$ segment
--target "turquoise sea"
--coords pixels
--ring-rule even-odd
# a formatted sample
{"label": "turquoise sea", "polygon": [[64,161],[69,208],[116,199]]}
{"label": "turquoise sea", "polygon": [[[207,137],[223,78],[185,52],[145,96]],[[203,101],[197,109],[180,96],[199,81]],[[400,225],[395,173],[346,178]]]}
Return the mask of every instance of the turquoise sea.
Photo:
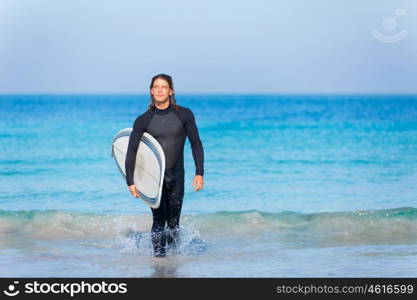
{"label": "turquoise sea", "polygon": [[176,101],[194,112],[205,152],[205,189],[194,193],[191,184],[194,172],[194,165],[188,141],[185,150],[186,188],[181,221],[181,245],[162,259],[153,257],[149,235],[152,219],[150,210],[141,200],[131,197],[111,155],[111,145],[114,134],[122,128],[132,127],[134,119],[147,108],[149,97],[145,95],[0,95],[0,277],[371,277],[417,277],[417,96],[409,95],[178,95]]}

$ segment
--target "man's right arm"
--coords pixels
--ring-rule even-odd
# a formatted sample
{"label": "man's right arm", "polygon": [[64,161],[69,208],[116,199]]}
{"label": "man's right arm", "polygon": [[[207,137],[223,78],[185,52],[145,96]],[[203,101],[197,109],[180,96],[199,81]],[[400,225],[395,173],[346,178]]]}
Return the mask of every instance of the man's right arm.
{"label": "man's right arm", "polygon": [[126,182],[129,187],[134,184],[133,180],[133,176],[135,167],[137,150],[139,146],[140,140],[150,120],[150,115],[146,113],[137,118],[134,123],[133,129],[131,133],[128,145],[125,164],[126,176]]}

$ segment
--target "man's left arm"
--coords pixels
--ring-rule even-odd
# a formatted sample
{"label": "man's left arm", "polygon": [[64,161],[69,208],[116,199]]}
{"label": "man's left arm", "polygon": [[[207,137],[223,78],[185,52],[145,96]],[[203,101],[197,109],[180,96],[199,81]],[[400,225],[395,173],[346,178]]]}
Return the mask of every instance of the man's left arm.
{"label": "man's left arm", "polygon": [[192,150],[192,154],[194,159],[196,169],[195,176],[193,181],[193,185],[196,191],[203,189],[204,180],[203,182],[204,168],[204,152],[203,147],[198,131],[194,115],[191,110],[187,109],[185,119],[185,124],[186,134],[190,142]]}

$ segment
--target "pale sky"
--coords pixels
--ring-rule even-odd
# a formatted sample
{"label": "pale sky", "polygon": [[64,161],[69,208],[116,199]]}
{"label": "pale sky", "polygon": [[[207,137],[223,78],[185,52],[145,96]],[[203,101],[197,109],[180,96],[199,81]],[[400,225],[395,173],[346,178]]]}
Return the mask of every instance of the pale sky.
{"label": "pale sky", "polygon": [[159,73],[166,73],[173,76],[177,94],[184,93],[417,93],[417,0],[251,0],[177,1],[102,0],[0,0],[0,93],[147,93],[151,77]]}

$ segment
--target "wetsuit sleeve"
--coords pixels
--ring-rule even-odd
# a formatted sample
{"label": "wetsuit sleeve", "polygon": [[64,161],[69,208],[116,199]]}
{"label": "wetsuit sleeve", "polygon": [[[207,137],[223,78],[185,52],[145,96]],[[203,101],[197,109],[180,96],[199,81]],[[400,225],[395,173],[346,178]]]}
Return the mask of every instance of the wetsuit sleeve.
{"label": "wetsuit sleeve", "polygon": [[136,156],[140,141],[140,140],[148,125],[150,121],[151,117],[149,113],[145,113],[137,118],[134,123],[132,132],[131,133],[128,145],[125,164],[126,176],[126,182],[128,186],[132,185],[134,184],[133,179],[134,170],[136,161]]}
{"label": "wetsuit sleeve", "polygon": [[185,120],[185,124],[186,134],[190,142],[191,146],[196,169],[196,175],[204,176],[204,154],[203,147],[198,131],[194,115],[191,110],[185,108],[185,114],[184,118]]}

